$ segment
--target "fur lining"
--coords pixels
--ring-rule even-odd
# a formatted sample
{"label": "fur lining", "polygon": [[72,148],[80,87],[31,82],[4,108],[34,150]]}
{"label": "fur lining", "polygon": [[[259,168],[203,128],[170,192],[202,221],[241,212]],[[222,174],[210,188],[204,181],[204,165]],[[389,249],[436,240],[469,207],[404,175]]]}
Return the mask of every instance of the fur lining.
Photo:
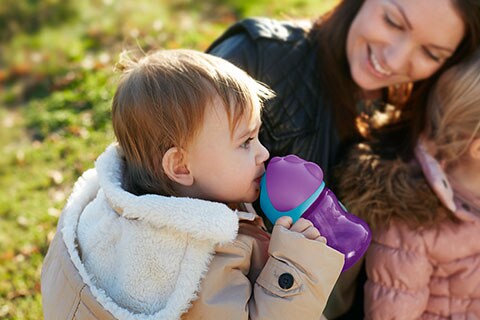
{"label": "fur lining", "polygon": [[418,163],[414,161],[406,163],[399,159],[383,159],[372,150],[371,146],[364,144],[360,144],[353,147],[345,162],[336,168],[336,192],[349,211],[365,220],[372,229],[390,224],[393,219],[400,219],[412,228],[417,229],[423,227],[428,227],[447,217],[452,218],[452,213],[442,206],[436,195],[429,186]]}
{"label": "fur lining", "polygon": [[[138,197],[121,190],[121,162],[115,146],[111,146],[99,158],[96,164],[96,170],[92,169],[85,172],[77,182],[64,210],[61,229],[68,252],[83,281],[87,285],[98,302],[117,319],[139,320],[179,319],[182,313],[186,312],[195,298],[202,278],[206,272],[216,244],[233,240],[236,236],[238,228],[238,216],[225,205],[197,199],[183,199],[151,195]],[[158,244],[169,245],[162,240],[162,234],[170,229],[170,234],[187,234],[183,238],[187,240],[183,251],[177,253],[181,259],[181,264],[177,270],[178,277],[168,298],[161,306],[160,310],[153,312],[149,309],[144,313],[124,307],[107,292],[98,286],[94,275],[88,272],[83,262],[91,252],[83,251],[81,259],[77,246],[79,234],[79,222],[82,215],[92,209],[106,207],[105,196],[109,204],[115,205],[122,231],[129,235],[133,242],[115,240],[114,225],[104,233],[92,231],[88,236],[110,246],[103,250],[101,246],[94,248],[99,252],[104,252],[105,256],[95,257],[101,263],[113,257],[123,264],[107,268],[107,275],[120,283],[126,283],[127,289],[119,293],[125,297],[125,291],[130,299],[139,299],[141,295],[154,292],[155,280],[164,278],[165,274],[152,267],[152,262],[141,257],[156,258]],[[147,239],[136,231],[139,225],[149,226],[150,234],[158,235]],[[151,270],[150,274],[130,272],[128,270]],[[105,211],[98,212],[100,215],[113,212],[107,204]],[[115,242],[115,250],[110,250],[112,238]],[[170,259],[162,258],[161,263],[168,263]],[[141,252],[133,250],[130,244],[134,245],[134,249],[140,248]],[[158,259],[153,261],[153,267],[157,264]],[[136,221],[124,220],[122,216]],[[107,267],[112,266],[106,262]]]}

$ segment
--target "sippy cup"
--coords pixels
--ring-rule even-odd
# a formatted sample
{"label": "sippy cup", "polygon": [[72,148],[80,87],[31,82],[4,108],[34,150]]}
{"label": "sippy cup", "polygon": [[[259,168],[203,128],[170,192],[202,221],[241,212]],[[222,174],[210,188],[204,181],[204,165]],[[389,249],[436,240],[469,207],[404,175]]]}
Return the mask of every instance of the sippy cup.
{"label": "sippy cup", "polygon": [[333,192],[325,186],[322,169],[316,164],[306,161],[294,155],[290,155],[283,157],[275,157],[270,160],[265,173],[261,180],[260,205],[267,218],[273,223],[281,216],[291,216],[294,223],[301,217],[310,220],[319,231],[327,240],[327,245],[344,254],[345,262],[342,272],[346,270],[361,258],[367,249],[371,240],[371,233],[367,223],[358,217],[348,213],[346,209],[337,199]]}

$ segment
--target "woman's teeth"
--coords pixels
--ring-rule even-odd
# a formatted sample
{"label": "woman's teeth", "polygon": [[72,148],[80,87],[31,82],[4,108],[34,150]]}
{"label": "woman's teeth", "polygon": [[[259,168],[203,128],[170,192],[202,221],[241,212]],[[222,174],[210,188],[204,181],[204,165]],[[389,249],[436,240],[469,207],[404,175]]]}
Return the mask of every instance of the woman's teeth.
{"label": "woman's teeth", "polygon": [[383,69],[373,53],[371,51],[370,56],[370,60],[375,70],[381,74],[386,76],[390,76],[392,73],[393,72]]}

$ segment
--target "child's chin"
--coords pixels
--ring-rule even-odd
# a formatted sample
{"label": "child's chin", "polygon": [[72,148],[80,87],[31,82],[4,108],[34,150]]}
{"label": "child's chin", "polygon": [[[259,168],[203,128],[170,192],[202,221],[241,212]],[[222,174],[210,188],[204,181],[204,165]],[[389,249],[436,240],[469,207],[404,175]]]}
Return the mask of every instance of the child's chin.
{"label": "child's chin", "polygon": [[255,194],[245,198],[246,199],[242,202],[250,203],[253,203],[254,202],[258,199],[259,195],[259,191],[257,192],[255,192]]}
{"label": "child's chin", "polygon": [[257,191],[251,193],[235,199],[230,199],[222,201],[219,202],[230,203],[251,203],[255,202],[258,198],[260,194],[259,190],[255,190]]}

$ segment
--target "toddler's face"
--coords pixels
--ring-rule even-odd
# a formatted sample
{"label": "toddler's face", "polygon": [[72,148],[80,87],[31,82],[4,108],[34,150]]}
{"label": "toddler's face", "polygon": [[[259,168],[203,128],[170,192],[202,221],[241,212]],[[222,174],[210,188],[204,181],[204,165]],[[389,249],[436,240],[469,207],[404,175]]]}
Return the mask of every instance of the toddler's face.
{"label": "toddler's face", "polygon": [[229,123],[226,112],[218,99],[205,111],[204,125],[187,149],[187,154],[190,171],[194,177],[194,181],[190,191],[192,196],[204,199],[227,203],[234,202],[252,202],[257,199],[259,192],[260,179],[265,172],[264,163],[269,158],[269,153],[258,139],[260,120],[250,123],[246,119],[242,119],[237,126],[231,138]]}

